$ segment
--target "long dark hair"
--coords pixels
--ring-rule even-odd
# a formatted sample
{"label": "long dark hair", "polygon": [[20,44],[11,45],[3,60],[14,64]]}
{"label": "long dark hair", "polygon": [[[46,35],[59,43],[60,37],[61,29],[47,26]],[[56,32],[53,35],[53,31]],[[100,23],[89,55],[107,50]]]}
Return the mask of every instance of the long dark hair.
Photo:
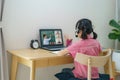
{"label": "long dark hair", "polygon": [[76,23],[76,27],[75,28],[77,33],[79,33],[81,29],[82,33],[81,38],[83,39],[87,39],[87,35],[93,33],[93,39],[96,39],[97,38],[97,34],[93,31],[92,22],[88,19],[84,19],[86,18],[80,20]]}

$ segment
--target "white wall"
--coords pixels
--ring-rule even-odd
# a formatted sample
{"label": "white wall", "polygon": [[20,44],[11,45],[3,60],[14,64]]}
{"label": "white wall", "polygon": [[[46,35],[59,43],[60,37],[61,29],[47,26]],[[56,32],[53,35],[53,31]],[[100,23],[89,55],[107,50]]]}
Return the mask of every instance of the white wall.
{"label": "white wall", "polygon": [[[95,27],[95,31],[96,31],[98,35],[98,39],[102,46],[106,48],[111,47],[113,47],[113,41],[109,40],[107,36],[110,29],[108,24],[109,20],[115,17],[115,0],[5,0],[5,5],[4,9],[3,20],[1,24],[4,28],[5,45],[7,50],[14,49],[24,48],[28,48],[30,43],[30,40],[33,39],[39,39],[39,34],[38,30],[41,28],[62,28],[64,34],[69,34],[76,42],[77,38],[76,40],[74,36],[74,31],[75,25],[78,20],[82,18],[88,18],[92,20]],[[37,69],[36,76],[36,80],[56,80],[53,75],[57,72],[61,70],[62,67],[70,67],[73,65],[70,65],[72,64],[63,66],[55,67],[51,67],[47,68]],[[29,80],[29,68],[26,67],[22,65],[19,65],[19,70],[17,78],[17,80]],[[9,56],[9,61],[11,60]]]}
{"label": "white wall", "polygon": [[117,10],[118,8],[118,17],[117,15],[119,21],[120,19],[120,0],[117,0],[118,2],[117,6],[118,4],[117,8],[118,6]]}

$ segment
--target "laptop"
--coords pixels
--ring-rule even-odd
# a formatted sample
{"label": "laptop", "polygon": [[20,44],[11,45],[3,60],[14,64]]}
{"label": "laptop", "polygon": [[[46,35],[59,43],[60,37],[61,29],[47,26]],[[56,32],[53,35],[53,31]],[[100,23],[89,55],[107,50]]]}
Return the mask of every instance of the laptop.
{"label": "laptop", "polygon": [[65,48],[64,45],[63,37],[62,32],[62,30],[60,29],[41,29],[39,30],[40,40],[41,48],[46,49],[52,51],[57,51]]}

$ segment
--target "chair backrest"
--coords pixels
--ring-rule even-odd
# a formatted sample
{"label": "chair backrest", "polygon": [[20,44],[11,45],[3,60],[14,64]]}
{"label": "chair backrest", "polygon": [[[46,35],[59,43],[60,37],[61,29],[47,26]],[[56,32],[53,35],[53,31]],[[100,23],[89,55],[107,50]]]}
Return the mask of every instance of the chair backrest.
{"label": "chair backrest", "polygon": [[[108,64],[109,68],[110,76],[112,75],[111,66],[111,49],[107,49],[102,52],[104,53],[107,55],[99,56],[94,56],[88,55],[81,53],[77,53],[75,58],[74,61],[76,61],[80,63],[81,64],[87,65],[88,67],[88,80],[91,80],[91,67],[100,67],[104,66],[109,60],[109,66]],[[107,53],[105,53],[105,52],[106,52]]]}

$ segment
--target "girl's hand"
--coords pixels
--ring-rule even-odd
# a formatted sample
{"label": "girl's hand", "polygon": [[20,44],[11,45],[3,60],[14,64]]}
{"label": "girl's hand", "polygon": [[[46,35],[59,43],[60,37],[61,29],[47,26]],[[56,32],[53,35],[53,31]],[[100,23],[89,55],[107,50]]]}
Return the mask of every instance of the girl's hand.
{"label": "girl's hand", "polygon": [[66,47],[70,46],[72,44],[72,40],[73,40],[70,36],[66,35],[64,35],[64,37],[66,41]]}

